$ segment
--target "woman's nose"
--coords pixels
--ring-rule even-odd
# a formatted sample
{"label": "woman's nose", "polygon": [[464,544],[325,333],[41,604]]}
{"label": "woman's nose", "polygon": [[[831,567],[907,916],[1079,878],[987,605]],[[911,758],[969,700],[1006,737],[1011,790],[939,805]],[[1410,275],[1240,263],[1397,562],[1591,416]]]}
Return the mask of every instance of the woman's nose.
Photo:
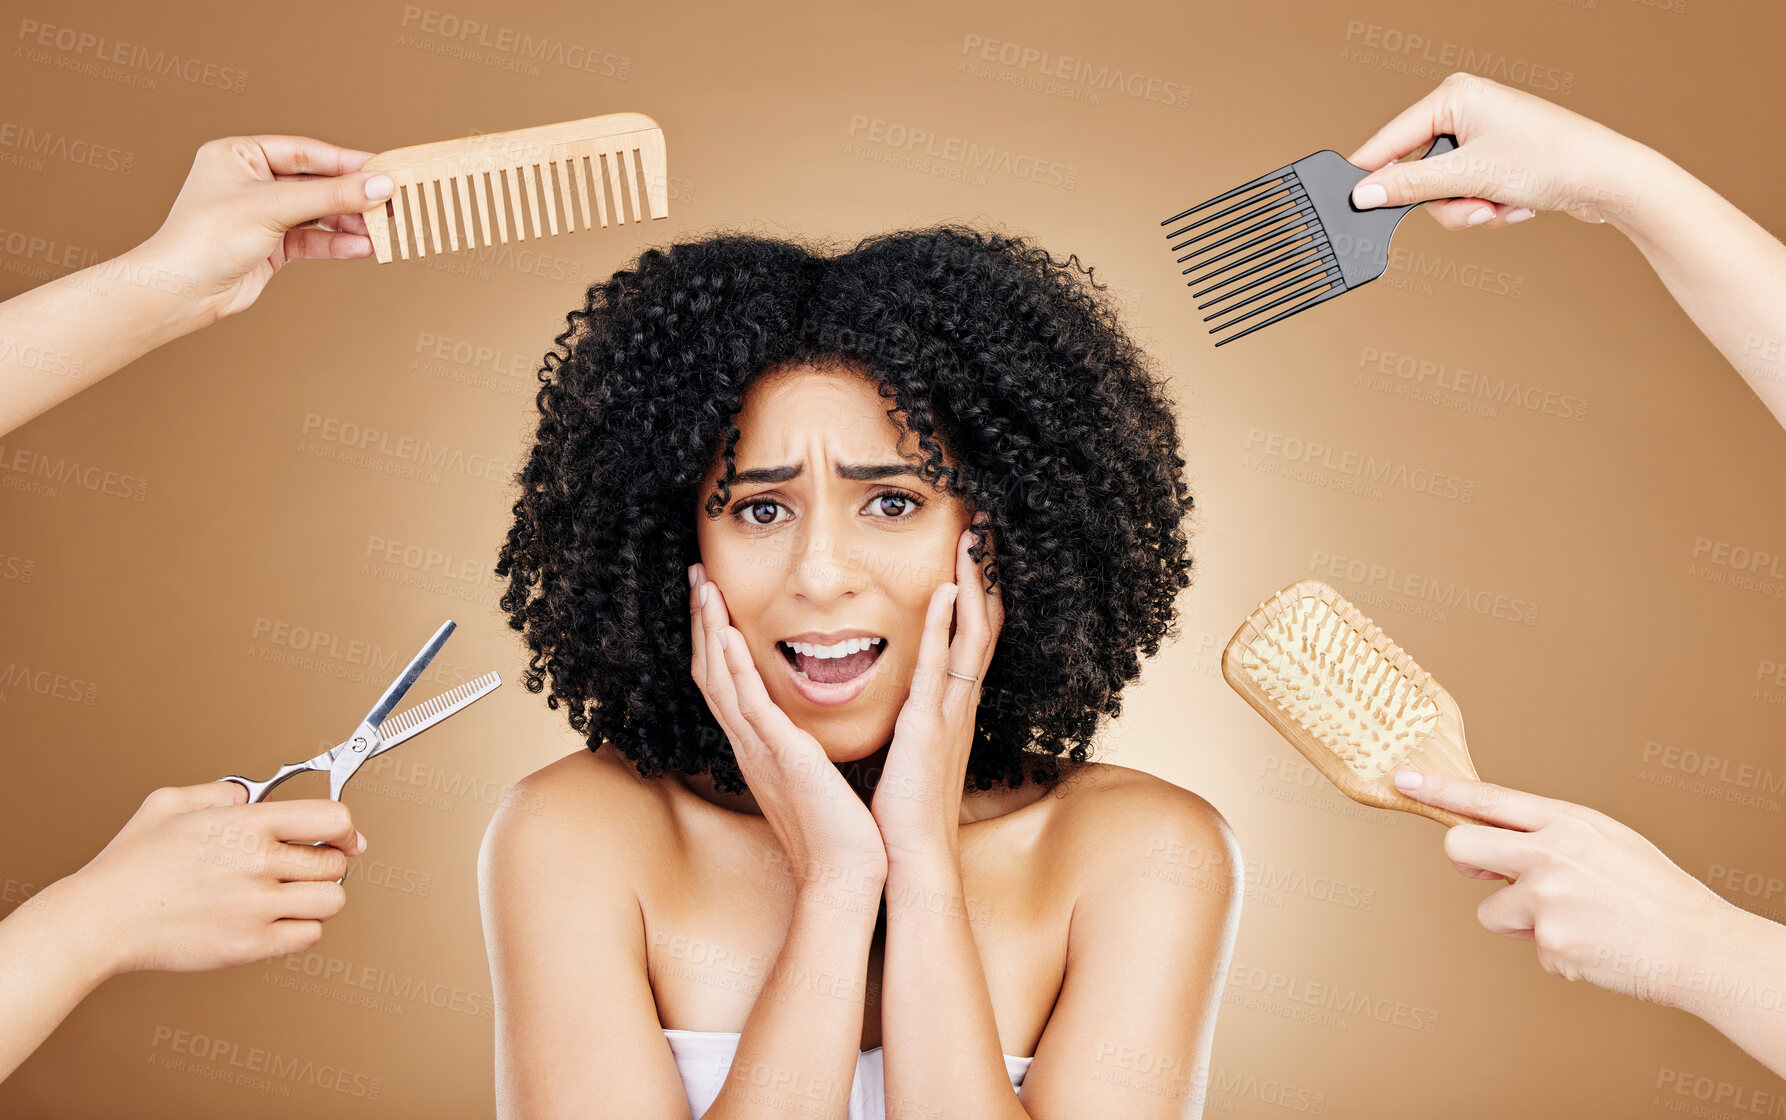
{"label": "woman's nose", "polygon": [[803,531],[790,535],[792,552],[789,558],[788,582],[793,590],[809,598],[818,599],[858,590],[861,578],[859,551],[846,543],[844,537],[830,526],[809,521]]}

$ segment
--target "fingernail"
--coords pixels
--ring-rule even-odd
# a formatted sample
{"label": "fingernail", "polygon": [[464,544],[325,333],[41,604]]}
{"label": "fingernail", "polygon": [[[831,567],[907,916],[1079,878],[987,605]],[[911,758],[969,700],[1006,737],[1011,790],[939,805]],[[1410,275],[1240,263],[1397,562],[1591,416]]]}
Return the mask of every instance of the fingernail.
{"label": "fingernail", "polygon": [[722,629],[719,633],[719,643],[722,650],[729,649],[729,629]]}
{"label": "fingernail", "polygon": [[1505,221],[1509,224],[1517,223],[1528,219],[1536,215],[1535,209],[1522,207],[1512,211],[1506,216]]}
{"label": "fingernail", "polygon": [[358,851],[363,853],[367,846],[367,841],[363,834],[356,831],[356,835],[358,839],[359,845]]}
{"label": "fingernail", "polygon": [[1394,776],[1394,783],[1399,789],[1406,790],[1418,789],[1423,783],[1423,775],[1418,772],[1404,770],[1397,772]]}
{"label": "fingernail", "polygon": [[390,196],[393,190],[393,182],[389,176],[381,173],[373,176],[366,181],[365,188],[367,198],[371,200],[378,200]]}
{"label": "fingernail", "polygon": [[1355,188],[1352,196],[1354,205],[1361,209],[1380,206],[1387,202],[1387,192],[1385,187],[1377,183],[1365,183]]}
{"label": "fingernail", "polygon": [[708,598],[708,584],[703,583],[700,587],[697,594],[699,604],[704,606]]}
{"label": "fingernail", "polygon": [[946,594],[946,600],[952,604],[957,600],[959,589],[959,584],[952,583],[948,585],[948,590]]}
{"label": "fingernail", "polygon": [[1472,213],[1466,220],[1466,226],[1476,226],[1490,221],[1494,216],[1493,208],[1482,208]]}
{"label": "fingernail", "polygon": [[696,581],[696,573],[694,564],[687,567],[687,578],[691,590],[694,586]]}

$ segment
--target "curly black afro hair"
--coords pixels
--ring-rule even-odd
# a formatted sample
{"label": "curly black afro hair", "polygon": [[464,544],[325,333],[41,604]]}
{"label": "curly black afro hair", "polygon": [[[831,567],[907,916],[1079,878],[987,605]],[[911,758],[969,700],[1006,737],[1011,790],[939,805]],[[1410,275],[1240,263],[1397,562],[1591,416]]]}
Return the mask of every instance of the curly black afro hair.
{"label": "curly black afro hair", "polygon": [[[968,770],[968,790],[1059,781],[1059,755],[1084,763],[1101,714],[1120,715],[1120,690],[1175,631],[1176,594],[1191,582],[1184,521],[1193,509],[1167,387],[1121,325],[1091,270],[1010,236],[951,225],[870,237],[839,255],[756,234],[728,233],[642,252],[636,264],[591,287],[539,371],[539,422],[495,573],[509,581],[499,603],[532,652],[525,685],[560,706],[593,751],[609,741],[648,779],[666,770],[711,776],[716,790],[736,794],[746,788],[728,741],[691,676],[686,568],[699,560],[694,517],[719,517],[735,474],[736,416],[756,375],[800,362],[841,363],[875,379],[890,416],[917,435],[923,479],[988,515],[997,551],[987,577],[1002,589],[1006,618],[985,681]],[[697,511],[700,482],[723,459],[718,495]],[[974,528],[973,560],[986,558],[986,530]]]}

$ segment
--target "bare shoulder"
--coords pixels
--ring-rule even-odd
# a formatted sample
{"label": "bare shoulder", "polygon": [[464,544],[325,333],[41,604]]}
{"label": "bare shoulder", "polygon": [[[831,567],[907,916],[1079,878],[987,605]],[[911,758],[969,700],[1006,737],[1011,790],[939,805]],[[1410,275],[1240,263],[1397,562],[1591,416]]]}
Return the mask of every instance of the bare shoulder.
{"label": "bare shoulder", "polygon": [[490,822],[479,855],[479,894],[495,1009],[497,1115],[566,1115],[566,1102],[602,1102],[605,1116],[687,1116],[679,1075],[661,1030],[649,979],[646,925],[638,890],[645,854],[657,848],[649,828],[660,815],[656,792],[623,758],[605,759],[602,752],[579,750],[524,777]]}
{"label": "bare shoulder", "polygon": [[1058,817],[1058,850],[1072,861],[1082,883],[1113,874],[1169,875],[1171,869],[1196,869],[1205,880],[1232,881],[1239,871],[1241,858],[1237,840],[1224,816],[1204,797],[1156,775],[1120,765],[1087,762],[1063,781]]}
{"label": "bare shoulder", "polygon": [[[528,862],[554,851],[560,854],[601,852],[605,864],[616,867],[621,850],[641,851],[636,840],[664,820],[664,796],[660,786],[640,777],[631,762],[606,743],[599,752],[581,749],[540,768],[519,781],[493,817],[484,840],[484,861]],[[579,860],[554,860],[559,869],[586,864]],[[614,841],[628,837],[636,842],[619,848]]]}
{"label": "bare shoulder", "polygon": [[600,750],[579,749],[539,769],[517,783],[516,791],[530,794],[529,802],[552,807],[572,818],[598,815],[610,820],[616,814],[631,817],[661,809],[663,801],[661,784],[642,778],[632,763],[610,744],[604,744]]}

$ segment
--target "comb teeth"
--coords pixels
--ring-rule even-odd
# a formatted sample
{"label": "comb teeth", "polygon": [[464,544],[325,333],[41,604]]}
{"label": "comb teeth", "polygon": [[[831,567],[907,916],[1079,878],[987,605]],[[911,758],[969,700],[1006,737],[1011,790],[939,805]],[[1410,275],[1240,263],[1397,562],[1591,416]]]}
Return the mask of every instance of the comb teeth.
{"label": "comb teeth", "polygon": [[[575,230],[626,223],[629,208],[632,222],[643,222],[645,215],[635,178],[628,173],[627,152],[618,151],[587,157],[569,157],[539,165],[528,164],[481,171],[452,173],[442,178],[397,183],[384,212],[394,225],[396,253],[403,259],[430,255],[509,243],[511,222],[516,240],[541,237]],[[591,186],[590,166],[597,168]]]}
{"label": "comb teeth", "polygon": [[413,733],[439,717],[456,709],[462,704],[479,697],[500,684],[499,674],[489,673],[387,719],[379,728],[380,738],[388,742]]}
{"label": "comb teeth", "polygon": [[1245,644],[1239,664],[1270,701],[1363,779],[1376,781],[1393,770],[1432,735],[1441,713],[1432,695],[1432,678],[1357,609],[1330,590],[1325,594],[1279,595],[1248,619],[1255,635]]}
{"label": "comb teeth", "polygon": [[380,263],[500,244],[534,238],[585,229],[667,217],[667,166],[662,132],[647,116],[625,113],[391,150],[369,160],[364,169],[385,171],[394,180],[393,196],[364,213],[376,256]]}
{"label": "comb teeth", "polygon": [[[1234,316],[1209,328],[1211,335],[1296,300],[1295,305],[1216,342],[1219,347],[1343,292],[1347,284],[1315,208],[1291,164],[1164,220],[1161,226],[1171,226],[1211,206],[1234,199],[1227,207],[1167,233],[1173,251],[1190,250],[1177,257],[1195,297],[1219,293],[1197,305],[1198,310],[1215,307],[1202,321]],[[1202,232],[1184,236],[1208,224]]]}

